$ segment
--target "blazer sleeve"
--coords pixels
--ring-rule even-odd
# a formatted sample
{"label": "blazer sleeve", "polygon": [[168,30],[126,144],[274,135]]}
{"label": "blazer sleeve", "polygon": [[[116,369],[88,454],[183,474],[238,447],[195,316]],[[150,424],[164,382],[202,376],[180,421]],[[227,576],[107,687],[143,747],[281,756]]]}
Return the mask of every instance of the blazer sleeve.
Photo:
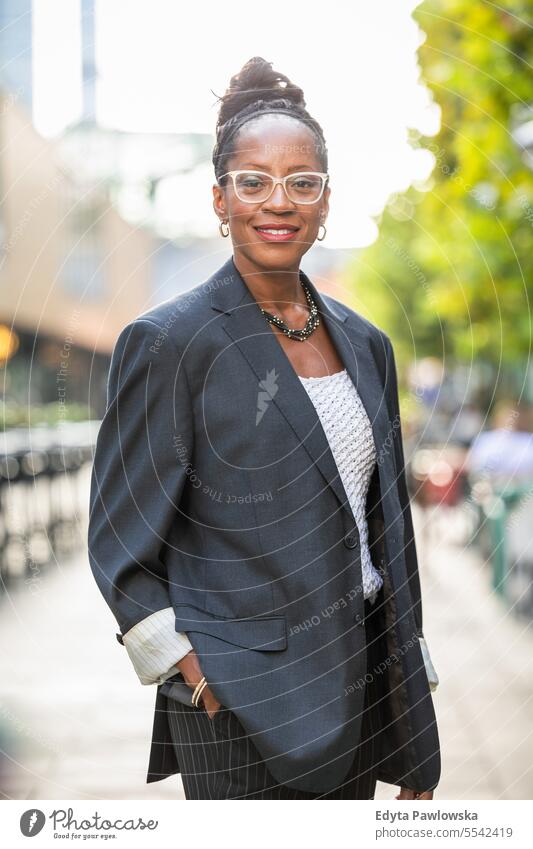
{"label": "blazer sleeve", "polygon": [[421,589],[417,555],[410,502],[407,488],[399,403],[397,372],[392,344],[387,335],[383,334],[386,351],[386,382],[388,394],[391,404],[391,419],[393,426],[393,441],[398,479],[397,483],[399,498],[404,520],[404,553],[416,627],[419,636],[423,636],[423,629]]}
{"label": "blazer sleeve", "polygon": [[192,404],[186,376],[180,355],[165,331],[149,319],[137,318],[121,331],[113,350],[108,378],[106,411],[97,436],[91,478],[88,548],[90,566],[97,584],[118,623],[122,633],[116,636],[122,644],[122,635],[153,613],[171,607],[166,567],[161,556],[170,526],[176,515],[186,480],[186,461],[174,451],[173,435],[178,433],[192,456],[193,427]]}

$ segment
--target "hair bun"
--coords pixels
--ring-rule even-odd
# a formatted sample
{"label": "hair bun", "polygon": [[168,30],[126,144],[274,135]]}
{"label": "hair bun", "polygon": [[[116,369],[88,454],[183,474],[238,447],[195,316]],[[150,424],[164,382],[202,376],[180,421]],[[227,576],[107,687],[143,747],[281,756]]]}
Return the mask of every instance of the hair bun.
{"label": "hair bun", "polygon": [[217,127],[220,127],[250,103],[257,102],[262,100],[266,102],[283,99],[290,101],[289,107],[293,104],[305,108],[305,101],[302,89],[292,83],[288,77],[272,69],[272,62],[268,62],[262,57],[256,56],[248,60],[239,72],[232,77],[225,93],[220,99]]}
{"label": "hair bun", "polygon": [[304,124],[315,136],[317,154],[322,172],[328,172],[328,155],[323,131],[320,125],[307,111],[302,89],[292,83],[287,76],[273,70],[272,63],[259,56],[255,56],[248,60],[238,73],[233,76],[224,95],[218,98],[219,106],[216,129],[216,141],[213,149],[212,158],[217,182],[225,175],[241,128],[248,120],[273,111],[282,111]]}

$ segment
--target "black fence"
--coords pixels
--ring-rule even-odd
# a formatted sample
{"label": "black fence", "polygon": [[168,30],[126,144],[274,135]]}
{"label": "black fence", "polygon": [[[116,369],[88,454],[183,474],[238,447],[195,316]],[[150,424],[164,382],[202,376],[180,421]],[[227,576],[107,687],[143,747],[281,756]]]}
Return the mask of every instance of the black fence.
{"label": "black fence", "polygon": [[85,538],[88,504],[88,485],[99,421],[63,423],[55,427],[14,428],[0,433],[0,592],[4,592],[12,583],[30,579],[36,568],[41,569],[56,562],[58,558],[86,544]]}

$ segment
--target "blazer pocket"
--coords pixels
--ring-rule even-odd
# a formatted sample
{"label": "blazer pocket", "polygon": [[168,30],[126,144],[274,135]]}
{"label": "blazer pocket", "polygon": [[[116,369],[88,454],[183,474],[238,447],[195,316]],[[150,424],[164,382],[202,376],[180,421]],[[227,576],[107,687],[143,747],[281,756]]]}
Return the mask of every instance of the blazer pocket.
{"label": "blazer pocket", "polygon": [[175,630],[182,632],[198,632],[211,635],[227,642],[246,648],[258,651],[277,651],[287,649],[287,625],[285,616],[257,617],[250,617],[234,619],[220,617],[188,604],[178,604],[174,606],[175,616]]}

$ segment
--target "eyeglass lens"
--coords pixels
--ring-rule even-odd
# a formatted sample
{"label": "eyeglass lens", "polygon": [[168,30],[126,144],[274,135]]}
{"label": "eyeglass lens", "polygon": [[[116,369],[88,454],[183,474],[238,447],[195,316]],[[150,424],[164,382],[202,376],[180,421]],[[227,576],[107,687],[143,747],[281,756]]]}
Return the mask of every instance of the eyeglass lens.
{"label": "eyeglass lens", "polygon": [[[260,202],[268,198],[273,190],[274,179],[268,175],[256,173],[235,174],[235,190],[237,195],[241,200],[248,201]],[[299,203],[311,202],[319,198],[322,187],[322,178],[311,173],[301,173],[288,178],[286,182],[286,189],[288,197],[294,202]]]}

